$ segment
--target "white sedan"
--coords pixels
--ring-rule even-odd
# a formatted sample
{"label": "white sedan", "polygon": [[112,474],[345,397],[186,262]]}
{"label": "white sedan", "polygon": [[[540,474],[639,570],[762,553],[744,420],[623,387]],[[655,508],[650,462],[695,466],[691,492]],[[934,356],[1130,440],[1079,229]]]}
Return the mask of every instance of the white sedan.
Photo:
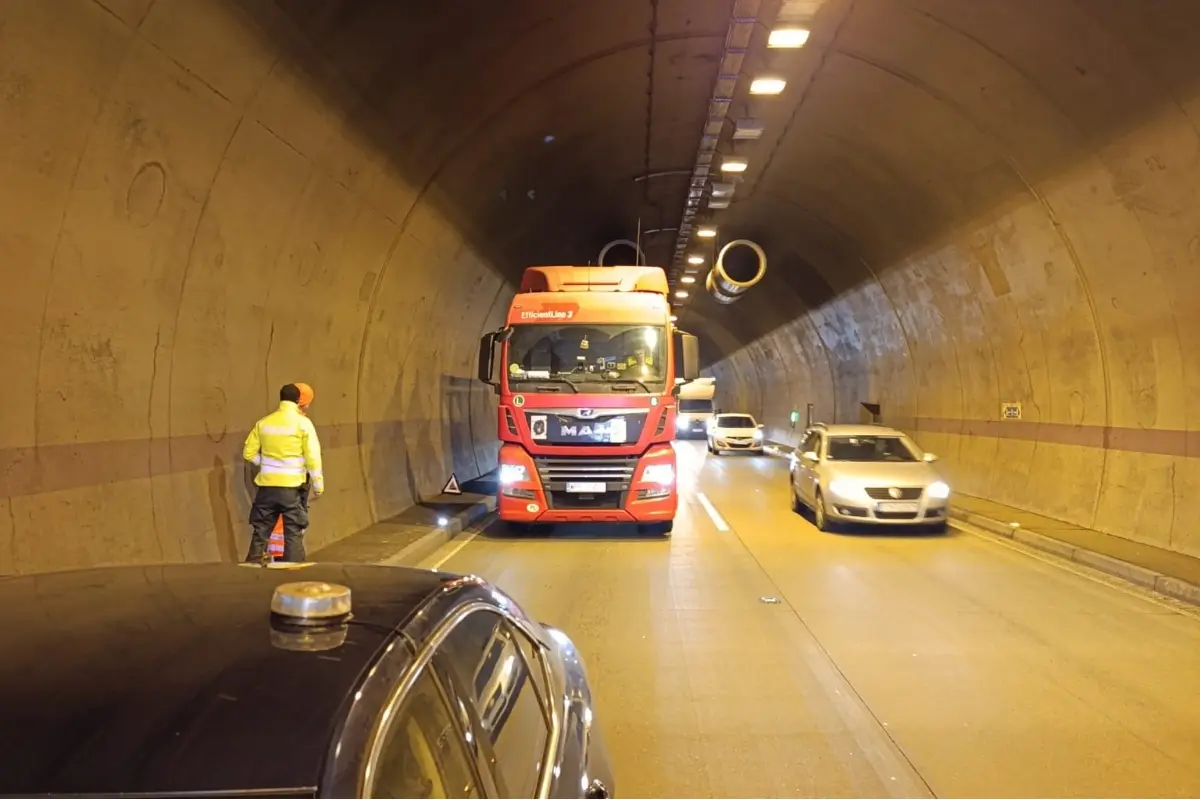
{"label": "white sedan", "polygon": [[763,425],[757,423],[750,414],[718,414],[710,423],[707,434],[708,452],[718,455],[728,451],[744,451],[759,454],[763,454]]}

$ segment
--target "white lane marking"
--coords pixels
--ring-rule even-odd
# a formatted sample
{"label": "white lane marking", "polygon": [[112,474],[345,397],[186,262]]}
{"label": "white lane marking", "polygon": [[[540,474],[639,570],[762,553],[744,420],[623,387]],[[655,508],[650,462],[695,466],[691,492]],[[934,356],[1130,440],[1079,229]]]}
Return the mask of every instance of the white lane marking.
{"label": "white lane marking", "polygon": [[469,534],[451,548],[448,553],[439,559],[427,568],[439,571],[442,565],[459,553],[462,549],[472,541],[479,535],[479,531],[474,531]]}
{"label": "white lane marking", "polygon": [[731,530],[722,516],[704,493],[698,492],[696,496],[713,522],[718,531],[726,532]]}

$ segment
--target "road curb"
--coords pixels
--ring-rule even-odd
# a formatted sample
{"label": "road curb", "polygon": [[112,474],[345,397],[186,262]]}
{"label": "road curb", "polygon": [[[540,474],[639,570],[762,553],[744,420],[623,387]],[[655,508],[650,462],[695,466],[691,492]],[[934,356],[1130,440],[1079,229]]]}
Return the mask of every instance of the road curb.
{"label": "road curb", "polygon": [[1164,575],[1156,571],[1057,539],[1045,534],[1001,522],[982,515],[952,506],[949,514],[950,518],[1077,563],[1181,601],[1200,606],[1200,586],[1176,577]]}
{"label": "road curb", "polygon": [[441,547],[454,539],[477,522],[496,510],[497,504],[497,496],[482,496],[479,500],[466,505],[456,513],[450,516],[446,525],[433,527],[425,534],[395,554],[375,563],[379,565],[394,566],[414,566],[430,556]]}

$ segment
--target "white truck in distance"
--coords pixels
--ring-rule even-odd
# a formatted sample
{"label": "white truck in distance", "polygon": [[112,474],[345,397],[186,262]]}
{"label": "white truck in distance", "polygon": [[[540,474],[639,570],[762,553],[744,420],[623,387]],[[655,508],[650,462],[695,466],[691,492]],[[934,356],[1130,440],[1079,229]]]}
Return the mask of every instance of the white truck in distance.
{"label": "white truck in distance", "polygon": [[708,425],[714,414],[715,378],[708,377],[697,379],[680,387],[677,399],[676,432],[677,438],[688,438],[693,436],[706,437]]}

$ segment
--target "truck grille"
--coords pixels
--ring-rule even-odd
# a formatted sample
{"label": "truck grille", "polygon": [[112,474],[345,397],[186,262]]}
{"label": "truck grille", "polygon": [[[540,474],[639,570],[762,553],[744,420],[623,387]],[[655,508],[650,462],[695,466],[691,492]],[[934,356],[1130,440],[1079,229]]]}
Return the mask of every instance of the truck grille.
{"label": "truck grille", "polygon": [[[638,457],[535,457],[534,461],[550,507],[557,509],[618,509],[623,508],[637,463]],[[605,491],[592,493],[566,492],[567,484],[577,482],[600,483],[605,484]]]}
{"label": "truck grille", "polygon": [[888,501],[889,500],[919,500],[924,490],[919,487],[911,487],[899,488],[899,495],[894,497],[889,493],[891,488],[885,487],[881,488],[874,487],[864,489],[869,497],[876,500]]}
{"label": "truck grille", "polygon": [[596,457],[584,456],[572,457],[552,456],[550,457],[535,457],[534,462],[543,485],[571,482],[596,482],[603,481],[607,483],[623,484],[623,488],[627,488],[632,479],[638,461],[637,457]]}

